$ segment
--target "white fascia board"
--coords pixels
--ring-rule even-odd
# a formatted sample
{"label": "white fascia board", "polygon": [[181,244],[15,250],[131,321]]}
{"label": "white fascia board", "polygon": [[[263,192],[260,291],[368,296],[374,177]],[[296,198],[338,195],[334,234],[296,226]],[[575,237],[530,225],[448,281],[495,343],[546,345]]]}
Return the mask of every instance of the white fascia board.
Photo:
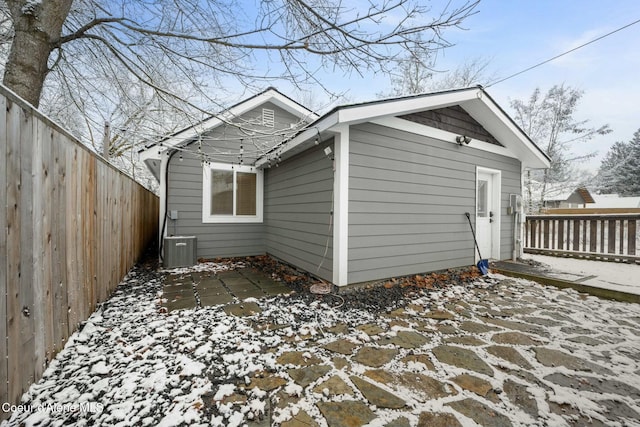
{"label": "white fascia board", "polygon": [[474,88],[468,90],[437,94],[429,94],[422,96],[418,95],[414,97],[403,99],[375,102],[368,105],[354,106],[344,108],[339,111],[339,122],[353,124],[361,122],[370,121],[377,118],[401,115],[427,110],[441,108],[462,103],[477,98],[477,93],[480,89]]}
{"label": "white fascia board", "polygon": [[[542,169],[551,167],[548,160],[545,157],[510,119],[504,113],[501,109],[486,97],[480,97],[461,106],[491,134],[510,150],[516,154],[525,167],[535,169]],[[494,120],[497,116],[498,121]]]}
{"label": "white fascia board", "polygon": [[[370,123],[376,124],[394,129],[432,138],[458,145],[456,137],[461,136],[458,134],[424,125],[395,117],[388,117],[374,120]],[[513,158],[518,158],[517,154],[505,147],[474,139],[467,145],[466,143],[464,146],[481,150]]]}

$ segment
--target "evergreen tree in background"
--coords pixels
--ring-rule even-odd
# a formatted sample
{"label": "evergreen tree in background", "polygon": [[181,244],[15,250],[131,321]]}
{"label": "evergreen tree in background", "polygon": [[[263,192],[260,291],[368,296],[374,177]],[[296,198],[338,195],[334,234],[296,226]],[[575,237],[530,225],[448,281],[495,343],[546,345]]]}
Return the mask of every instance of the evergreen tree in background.
{"label": "evergreen tree in background", "polygon": [[632,140],[628,142],[617,142],[612,146],[603,159],[599,170],[597,179],[598,183],[598,191],[602,193],[616,193],[622,196],[640,196],[640,129],[634,133]]}

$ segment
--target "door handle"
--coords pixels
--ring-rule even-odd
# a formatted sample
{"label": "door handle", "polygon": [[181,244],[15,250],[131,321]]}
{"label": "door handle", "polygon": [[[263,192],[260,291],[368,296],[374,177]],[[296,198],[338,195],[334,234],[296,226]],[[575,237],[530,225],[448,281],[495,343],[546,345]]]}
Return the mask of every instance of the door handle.
{"label": "door handle", "polygon": [[494,222],[493,221],[493,217],[494,215],[492,211],[490,211],[489,214],[490,219],[490,223]]}

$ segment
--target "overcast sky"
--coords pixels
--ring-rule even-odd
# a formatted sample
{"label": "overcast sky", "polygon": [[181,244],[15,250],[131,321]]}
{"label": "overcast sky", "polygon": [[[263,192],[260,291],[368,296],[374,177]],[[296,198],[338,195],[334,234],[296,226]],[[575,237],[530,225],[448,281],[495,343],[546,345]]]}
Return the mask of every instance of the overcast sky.
{"label": "overcast sky", "polygon": [[[640,3],[636,0],[519,0],[482,0],[478,8],[478,13],[465,21],[466,31],[456,30],[445,32],[445,38],[455,45],[438,56],[438,69],[453,69],[468,58],[479,57],[491,59],[490,71],[501,77],[506,77],[628,24],[640,18]],[[576,119],[588,119],[595,127],[608,123],[614,132],[574,148],[576,153],[598,151],[598,156],[586,166],[593,171],[598,168],[601,159],[613,142],[630,140],[634,132],[640,128],[640,22],[606,38],[554,61],[489,88],[488,92],[509,112],[509,99],[527,99],[537,86],[545,91],[554,85],[562,83],[583,90],[584,94]],[[389,84],[388,78],[381,76],[345,76],[341,78],[333,74],[327,86],[336,91],[347,91],[350,101],[371,100]],[[447,1],[435,0],[431,2],[434,12],[442,9]]]}

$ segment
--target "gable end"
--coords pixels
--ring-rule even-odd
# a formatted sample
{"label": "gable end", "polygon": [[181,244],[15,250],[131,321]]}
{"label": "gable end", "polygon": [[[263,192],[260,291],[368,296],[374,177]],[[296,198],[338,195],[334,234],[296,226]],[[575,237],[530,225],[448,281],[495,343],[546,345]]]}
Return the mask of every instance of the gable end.
{"label": "gable end", "polygon": [[399,118],[442,130],[458,134],[469,136],[470,138],[482,141],[499,146],[504,146],[495,138],[479,123],[472,117],[460,106],[455,105],[448,107],[425,111],[399,116]]}

